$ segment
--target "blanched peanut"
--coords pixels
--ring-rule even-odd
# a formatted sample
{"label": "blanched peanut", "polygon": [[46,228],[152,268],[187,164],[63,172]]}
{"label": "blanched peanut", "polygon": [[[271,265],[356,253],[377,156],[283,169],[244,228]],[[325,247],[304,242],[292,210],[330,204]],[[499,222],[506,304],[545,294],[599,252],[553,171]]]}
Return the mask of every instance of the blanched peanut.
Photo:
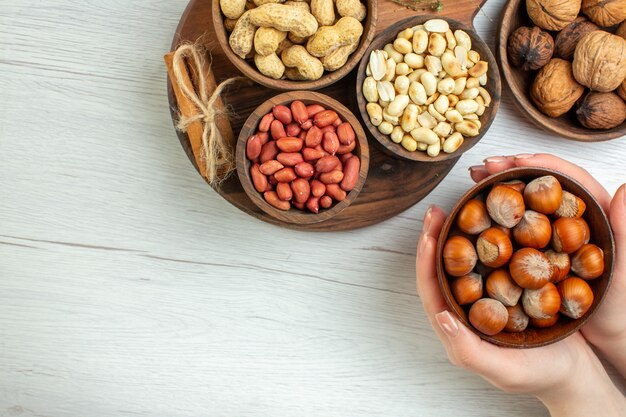
{"label": "blanched peanut", "polygon": [[457,96],[453,94],[449,94],[448,96],[449,102],[449,106],[452,107],[456,106],[459,100],[458,96]]}
{"label": "blanched peanut", "polygon": [[437,111],[434,107],[434,104],[430,104],[428,107],[428,113],[432,115],[437,121],[441,122],[446,120],[444,116]]}
{"label": "blanched peanut", "polygon": [[478,88],[470,88],[465,90],[464,90],[459,97],[461,99],[475,99],[479,96],[479,92]]}
{"label": "blanched peanut", "polygon": [[393,85],[390,81],[381,81],[377,83],[377,88],[380,100],[386,102],[391,102],[395,97],[395,89]]}
{"label": "blanched peanut", "polygon": [[445,114],[446,119],[449,121],[453,123],[459,123],[463,121],[463,117],[457,110],[453,109],[452,110],[448,110]]}
{"label": "blanched peanut", "polygon": [[393,46],[395,50],[402,54],[406,54],[412,51],[412,45],[410,41],[404,38],[398,38],[393,42]]}
{"label": "blanched peanut", "polygon": [[414,33],[412,43],[412,49],[414,53],[419,54],[423,54],[426,50],[428,46],[428,33],[424,30],[416,30]]}
{"label": "blanched peanut", "polygon": [[397,75],[404,75],[408,74],[411,70],[407,63],[403,62],[396,64],[395,73]]}
{"label": "blanched peanut", "polygon": [[433,104],[435,109],[439,114],[443,115],[448,109],[449,105],[449,101],[446,95],[440,95],[437,99]]}
{"label": "blanched peanut", "polygon": [[417,150],[420,151],[426,151],[429,145],[425,143],[421,142],[417,142]]}
{"label": "blanched peanut", "polygon": [[403,54],[395,50],[392,44],[386,44],[383,50],[388,54],[389,58],[391,58],[397,63],[402,62],[404,58]]}
{"label": "blanched peanut", "polygon": [[469,120],[465,120],[465,121],[458,123],[454,125],[455,130],[465,136],[469,136],[471,137],[479,135],[479,126],[473,121]]}
{"label": "blanched peanut", "polygon": [[405,95],[397,95],[392,102],[391,102],[386,110],[389,115],[396,116],[400,116],[410,101],[409,96]]}
{"label": "blanched peanut", "polygon": [[392,124],[393,126],[397,126],[399,123],[399,116],[390,115],[387,110],[388,109],[388,105],[387,107],[383,109],[383,120],[388,122]]}
{"label": "blanched peanut", "polygon": [[443,150],[446,153],[452,153],[456,151],[464,143],[464,139],[461,133],[456,132],[451,135],[444,141]]}
{"label": "blanched peanut", "polygon": [[422,68],[424,65],[424,58],[420,55],[411,52],[403,56],[403,58],[404,62],[412,69]]}
{"label": "blanched peanut", "polygon": [[386,121],[383,121],[378,127],[379,132],[385,135],[389,135],[392,131],[394,126],[390,123]]}
{"label": "blanched peanut", "polygon": [[437,89],[438,92],[444,95],[447,95],[452,93],[455,87],[455,81],[453,78],[447,77],[438,82]]}
{"label": "blanched peanut", "polygon": [[469,52],[472,48],[472,42],[470,37],[465,31],[461,30],[457,30],[454,32],[454,36],[457,42],[457,45],[464,47]]}
{"label": "blanched peanut", "polygon": [[447,51],[441,56],[441,61],[443,68],[447,74],[453,77],[456,77],[461,75],[463,71],[461,65],[452,52]]}
{"label": "blanched peanut", "polygon": [[382,109],[380,105],[376,103],[368,103],[366,106],[366,110],[370,118],[371,123],[375,126],[379,126],[381,124],[382,120]]}
{"label": "blanched peanut", "polygon": [[424,105],[426,102],[428,97],[425,88],[420,82],[414,81],[410,83],[408,92],[409,96],[414,103],[420,105]]}
{"label": "blanched peanut", "polygon": [[427,150],[427,154],[432,157],[434,157],[438,156],[441,150],[441,144],[439,140],[437,142],[428,146]]}
{"label": "blanched peanut", "polygon": [[401,140],[401,144],[407,151],[412,152],[416,150],[417,148],[418,143],[409,135],[404,135],[402,139]]}
{"label": "blanched peanut", "polygon": [[431,96],[436,93],[437,85],[437,81],[435,77],[432,73],[428,72],[424,72],[421,76],[420,79],[421,83],[423,86],[425,90],[427,96]]}
{"label": "blanched peanut", "polygon": [[444,138],[449,137],[452,129],[452,126],[448,123],[444,122],[440,122],[433,129],[433,133],[434,132],[439,136]]}
{"label": "blanched peanut", "polygon": [[418,68],[420,69],[416,69],[407,75],[410,81],[420,81],[420,78],[423,73],[428,71],[424,68]]}
{"label": "blanched peanut", "polygon": [[396,63],[392,58],[388,58],[385,63],[386,69],[386,71],[382,79],[382,81],[389,81],[393,80],[396,74],[396,68],[397,64]]}
{"label": "blanched peanut", "polygon": [[439,33],[431,33],[429,37],[428,52],[433,56],[440,57],[444,52],[446,48],[447,43],[444,37]]}
{"label": "blanched peanut", "polygon": [[397,38],[403,38],[409,40],[409,41],[412,40],[412,39],[414,32],[411,28],[407,28],[398,33]]}
{"label": "blanched peanut", "polygon": [[405,132],[402,127],[398,126],[395,126],[392,131],[390,135],[391,140],[395,143],[400,143],[405,133]]}
{"label": "blanched peanut", "polygon": [[414,104],[408,104],[402,116],[401,122],[401,126],[404,131],[408,133],[417,127],[418,107]]}
{"label": "blanched peanut", "polygon": [[408,78],[408,77],[402,75],[397,77],[396,78],[394,82],[394,87],[397,94],[402,94],[407,95],[409,90],[410,82]]}
{"label": "blanched peanut", "polygon": [[452,31],[448,30],[447,32],[446,30],[445,36],[447,44],[447,49],[452,50],[454,50],[457,45],[457,42]]}
{"label": "blanched peanut", "polygon": [[473,77],[474,77],[478,78],[487,73],[488,67],[488,63],[485,61],[478,61],[475,66],[474,66],[467,72]]}
{"label": "blanched peanut", "polygon": [[431,145],[435,143],[439,143],[440,142],[439,138],[436,133],[432,132],[431,128],[421,127],[417,127],[419,128],[413,129],[410,133],[411,137],[419,142],[423,142]]}
{"label": "blanched peanut", "polygon": [[460,100],[455,107],[457,111],[459,111],[460,114],[465,115],[469,114],[474,113],[478,110],[478,103],[475,101],[470,99],[466,99],[464,100]]}
{"label": "blanched peanut", "polygon": [[491,103],[491,96],[488,91],[484,88],[482,87],[480,87],[478,88],[480,96],[483,98],[484,102],[484,106],[489,107]]}
{"label": "blanched peanut", "polygon": [[430,129],[434,128],[437,124],[437,120],[427,111],[424,111],[417,116],[417,120],[420,125],[420,126],[425,128]]}
{"label": "blanched peanut", "polygon": [[371,77],[366,77],[363,83],[363,87],[362,88],[364,97],[369,103],[373,103],[378,102],[379,98],[377,87],[377,82]]}

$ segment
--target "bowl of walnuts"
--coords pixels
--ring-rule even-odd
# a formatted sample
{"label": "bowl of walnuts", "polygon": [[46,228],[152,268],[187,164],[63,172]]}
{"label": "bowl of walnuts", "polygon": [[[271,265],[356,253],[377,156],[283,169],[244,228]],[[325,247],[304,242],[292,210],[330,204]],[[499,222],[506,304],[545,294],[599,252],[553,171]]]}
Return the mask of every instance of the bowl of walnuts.
{"label": "bowl of walnuts", "polygon": [[213,0],[212,5],[212,19],[217,39],[229,60],[245,75],[254,81],[267,87],[279,90],[316,90],[330,85],[346,76],[357,64],[374,36],[377,17],[377,0],[321,0],[313,2],[298,1],[270,2],[259,0]]}
{"label": "bowl of walnuts", "polygon": [[549,131],[573,140],[593,142],[617,138],[626,135],[626,0],[509,0],[503,11],[497,42],[497,56],[504,79],[512,92],[517,105],[535,124]]}

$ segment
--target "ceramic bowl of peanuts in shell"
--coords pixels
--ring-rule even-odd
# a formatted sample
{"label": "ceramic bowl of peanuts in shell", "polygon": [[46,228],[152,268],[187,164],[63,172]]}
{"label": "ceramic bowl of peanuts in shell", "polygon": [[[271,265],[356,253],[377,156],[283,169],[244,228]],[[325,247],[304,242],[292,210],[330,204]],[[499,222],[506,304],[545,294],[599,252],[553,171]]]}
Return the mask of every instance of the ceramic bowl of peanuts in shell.
{"label": "ceramic bowl of peanuts in shell", "polygon": [[294,91],[277,95],[260,105],[249,117],[242,128],[238,139],[236,155],[238,176],[247,195],[259,208],[281,222],[301,224],[319,223],[338,214],[356,199],[365,181],[369,165],[369,150],[364,131],[353,114],[342,104],[323,94],[307,91]]}
{"label": "ceramic bowl of peanuts in shell", "polygon": [[416,16],[397,23],[384,31],[373,41],[361,62],[357,78],[357,99],[362,118],[371,135],[385,148],[386,152],[402,158],[417,161],[440,161],[457,157],[476,144],[489,128],[499,106],[501,85],[497,66],[490,50],[472,29],[452,19],[428,16]]}

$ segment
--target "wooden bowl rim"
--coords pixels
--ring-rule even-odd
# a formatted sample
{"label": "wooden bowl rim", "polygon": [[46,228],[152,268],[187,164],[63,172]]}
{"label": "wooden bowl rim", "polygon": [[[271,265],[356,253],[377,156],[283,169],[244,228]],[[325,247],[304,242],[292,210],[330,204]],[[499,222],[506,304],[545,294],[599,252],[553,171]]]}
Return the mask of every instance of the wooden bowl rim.
{"label": "wooden bowl rim", "polygon": [[[500,346],[515,348],[531,348],[545,346],[563,340],[580,329],[595,312],[602,302],[611,286],[615,260],[615,241],[608,217],[593,194],[577,180],[568,175],[556,170],[540,167],[515,167],[490,176],[477,183],[460,197],[447,217],[438,238],[436,254],[437,277],[439,286],[447,305],[453,314],[472,331],[484,340]],[[499,339],[495,336],[489,336],[480,332],[472,326],[464,315],[458,312],[464,310],[458,304],[449,290],[448,278],[444,269],[442,257],[444,243],[450,232],[460,209],[466,202],[480,194],[497,182],[527,177],[538,177],[544,175],[554,175],[561,183],[565,181],[571,183],[574,188],[579,188],[583,193],[578,196],[583,197],[593,204],[587,204],[587,212],[592,211],[599,213],[600,221],[604,230],[595,233],[605,235],[603,243],[608,244],[609,253],[605,253],[605,270],[602,276],[592,281],[599,281],[606,280],[606,287],[588,311],[581,318],[568,322],[572,323],[571,328],[558,334],[533,342],[515,343]],[[538,331],[545,331],[545,329],[534,329]]]}
{"label": "wooden bowl rim", "polygon": [[[570,123],[560,117],[555,119],[551,118],[539,111],[531,101],[529,93],[522,90],[518,84],[514,82],[513,71],[508,59],[507,48],[508,35],[515,30],[510,24],[522,6],[522,0],[508,0],[503,8],[501,17],[498,26],[498,34],[496,38],[496,57],[504,80],[512,94],[514,102],[519,110],[537,126],[545,130],[571,140],[583,142],[597,142],[615,139],[626,135],[626,121],[619,126],[608,130],[585,129],[582,125]],[[562,120],[572,126],[576,131],[565,129],[555,123],[555,120]],[[528,72],[528,75],[535,74],[535,72]]]}
{"label": "wooden bowl rim", "polygon": [[[288,223],[307,224],[318,223],[330,219],[348,207],[358,196],[366,180],[369,167],[369,146],[363,129],[355,115],[345,106],[336,100],[326,95],[316,92],[303,90],[297,91],[283,92],[266,100],[254,110],[246,120],[239,134],[236,147],[236,160],[237,174],[245,192],[255,205],[268,214],[277,219]],[[287,211],[278,210],[265,201],[261,194],[257,192],[253,185],[250,175],[251,162],[246,158],[245,151],[247,140],[258,125],[262,116],[270,111],[274,105],[290,103],[295,100],[300,100],[307,104],[321,104],[327,109],[336,111],[341,119],[350,123],[355,131],[357,142],[357,148],[352,152],[360,158],[360,165],[359,178],[355,187],[349,192],[344,200],[335,204],[328,209],[323,209],[317,214],[308,211],[291,208]]]}
{"label": "wooden bowl rim", "polygon": [[219,0],[212,0],[212,21],[218,42],[230,62],[245,75],[254,81],[268,88],[284,91],[299,90],[318,90],[333,84],[348,75],[354,67],[358,65],[362,57],[375,35],[378,16],[378,0],[365,0],[368,13],[363,23],[364,30],[357,50],[351,54],[346,63],[336,71],[330,72],[325,71],[320,79],[308,81],[278,80],[261,74],[253,64],[235,54],[229,46],[228,35],[224,25],[223,17],[219,4]]}
{"label": "wooden bowl rim", "polygon": [[[501,81],[496,61],[489,47],[476,32],[474,28],[452,18],[439,15],[425,14],[406,18],[390,26],[376,36],[365,52],[357,70],[356,85],[357,103],[361,118],[368,131],[388,153],[402,159],[421,162],[439,162],[457,158],[477,144],[487,132],[495,119],[501,100]],[[371,123],[365,107],[366,103],[363,98],[362,85],[370,54],[374,49],[378,49],[395,37],[399,31],[398,28],[415,26],[431,19],[442,19],[447,21],[454,30],[461,29],[468,33],[474,45],[475,41],[487,54],[481,54],[482,59],[486,58],[489,65],[489,73],[494,84],[494,91],[489,91],[492,98],[492,104],[489,108],[490,117],[486,119],[480,118],[482,125],[478,136],[471,138],[464,138],[464,142],[460,149],[450,154],[442,152],[437,156],[432,158],[422,151],[409,152],[400,145],[391,141],[388,135],[381,134],[375,126]]]}

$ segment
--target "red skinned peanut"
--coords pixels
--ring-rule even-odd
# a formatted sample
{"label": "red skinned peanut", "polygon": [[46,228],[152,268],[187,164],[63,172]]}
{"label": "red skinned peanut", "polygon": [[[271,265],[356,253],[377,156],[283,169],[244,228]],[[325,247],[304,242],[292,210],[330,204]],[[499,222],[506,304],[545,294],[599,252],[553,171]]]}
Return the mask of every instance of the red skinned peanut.
{"label": "red skinned peanut", "polygon": [[315,125],[321,128],[331,125],[337,120],[338,116],[336,112],[332,110],[325,110],[318,113],[313,117],[313,121]]}
{"label": "red skinned peanut", "polygon": [[262,146],[261,141],[258,135],[252,135],[248,140],[246,144],[246,155],[249,160],[253,160],[259,157],[261,152]]}
{"label": "red skinned peanut", "polygon": [[360,168],[360,161],[358,157],[354,156],[347,160],[344,164],[343,180],[341,182],[340,187],[345,191],[351,191],[355,187],[358,180]]}
{"label": "red skinned peanut", "polygon": [[323,136],[321,129],[316,126],[313,126],[307,131],[305,140],[306,146],[312,148],[316,146],[321,144]]}
{"label": "red skinned peanut", "polygon": [[346,192],[339,187],[339,185],[335,184],[327,184],[326,187],[326,194],[335,200],[339,202],[344,200],[346,198],[347,194]]}
{"label": "red skinned peanut", "polygon": [[313,122],[311,119],[307,119],[304,123],[301,124],[301,128],[304,130],[308,130],[313,126]]}
{"label": "red skinned peanut", "polygon": [[285,211],[289,210],[291,206],[290,202],[281,200],[278,196],[278,194],[274,191],[268,191],[264,193],[264,197],[267,202],[271,205],[277,209]]}
{"label": "red skinned peanut", "polygon": [[305,208],[305,203],[300,203],[293,201],[292,202],[293,206],[301,210],[304,210]]}
{"label": "red skinned peanut", "polygon": [[309,117],[306,106],[303,102],[299,100],[294,100],[290,106],[291,110],[294,121],[301,125],[306,121]]}
{"label": "red skinned peanut", "polygon": [[286,137],[287,135],[285,131],[284,126],[279,120],[274,120],[271,124],[270,128],[270,132],[273,139],[277,140]]}
{"label": "red skinned peanut", "polygon": [[287,125],[285,130],[287,135],[288,136],[293,137],[297,137],[300,133],[302,130],[300,126],[297,123],[293,122],[288,125]]}
{"label": "red skinned peanut", "polygon": [[341,163],[339,159],[335,156],[331,155],[327,155],[319,159],[316,164],[315,167],[317,173],[322,173],[329,172],[337,168]]}
{"label": "red skinned peanut", "polygon": [[310,196],[306,203],[306,207],[312,212],[316,214],[320,213],[319,212],[319,199],[318,197]]}
{"label": "red skinned peanut", "polygon": [[287,167],[277,171],[274,175],[274,176],[278,182],[290,182],[296,179],[297,177],[293,168],[291,167]]}
{"label": "red skinned peanut", "polygon": [[268,183],[267,177],[260,172],[258,164],[253,164],[250,169],[250,172],[253,183],[256,190],[261,193],[267,190],[269,184]]}
{"label": "red skinned peanut", "polygon": [[340,161],[343,163],[341,164],[345,164],[345,163],[349,158],[353,156],[353,154],[349,152],[344,154],[343,153],[340,157]]}
{"label": "red skinned peanut", "polygon": [[336,131],[335,125],[334,127],[332,124],[321,129],[323,135],[324,133],[330,132],[335,133]]}
{"label": "red skinned peanut", "polygon": [[301,153],[297,152],[293,152],[289,153],[279,153],[276,158],[279,162],[285,166],[295,166],[303,162],[303,157]]}
{"label": "red skinned peanut", "polygon": [[320,197],[324,195],[326,191],[326,187],[325,184],[320,181],[316,179],[313,179],[310,184],[311,190],[311,194],[316,197]]}
{"label": "red skinned peanut", "polygon": [[338,170],[334,170],[326,173],[323,173],[319,176],[319,180],[323,183],[328,185],[329,184],[336,184],[340,183],[343,179],[344,177],[344,173]]}
{"label": "red skinned peanut", "polygon": [[355,141],[355,133],[351,125],[347,122],[342,122],[337,128],[337,135],[341,144],[344,145],[349,145]]}
{"label": "red skinned peanut", "polygon": [[260,172],[265,175],[271,175],[284,168],[284,167],[279,161],[275,160],[271,160],[261,164],[259,168]]}
{"label": "red skinned peanut", "polygon": [[303,146],[303,142],[300,138],[294,137],[285,137],[277,140],[277,145],[280,150],[284,152],[297,152],[301,150]]}
{"label": "red skinned peanut", "polygon": [[292,115],[291,110],[287,107],[283,105],[277,105],[273,107],[272,112],[275,118],[285,125],[287,125],[292,122]]}
{"label": "red skinned peanut", "polygon": [[336,153],[340,145],[338,138],[336,134],[332,132],[328,132],[324,134],[322,144],[323,149],[330,154],[333,155]]}
{"label": "red skinned peanut", "polygon": [[327,208],[331,207],[332,203],[332,198],[327,195],[323,195],[325,196],[320,197],[319,203],[322,208]]}
{"label": "red skinned peanut", "polygon": [[261,163],[264,163],[270,160],[271,160],[275,159],[279,151],[275,141],[270,141],[263,145],[262,150],[260,155],[260,159]]}
{"label": "red skinned peanut", "polygon": [[310,195],[310,186],[308,181],[299,177],[291,182],[291,186],[293,193],[293,197],[297,203],[305,203],[309,199]]}
{"label": "red skinned peanut", "polygon": [[269,133],[267,132],[262,132],[258,131],[256,135],[260,138],[262,146],[263,145],[264,145],[268,142],[269,138]]}
{"label": "red skinned peanut", "polygon": [[267,113],[269,114],[264,115],[259,124],[258,130],[262,132],[268,132],[270,129],[271,124],[275,119],[274,115],[271,113]]}
{"label": "red skinned peanut", "polygon": [[322,106],[318,104],[314,104],[307,106],[307,108],[308,118],[313,118],[316,114],[321,112],[325,110],[326,109]]}
{"label": "red skinned peanut", "polygon": [[276,184],[276,191],[279,198],[284,201],[288,201],[292,199],[293,195],[291,188],[289,184],[290,183],[281,183],[283,182]]}
{"label": "red skinned peanut", "polygon": [[314,168],[310,163],[306,162],[301,162],[297,164],[296,164],[294,168],[294,169],[296,173],[299,177],[307,179],[313,176],[315,172]]}
{"label": "red skinned peanut", "polygon": [[310,148],[307,148],[309,147],[303,149],[302,153],[305,161],[311,161],[316,160],[321,158],[326,155],[325,154],[323,150],[321,150]]}
{"label": "red skinned peanut", "polygon": [[356,145],[356,141],[354,141],[349,145],[342,145],[338,148],[337,153],[337,154],[341,155],[352,152],[355,149]]}

